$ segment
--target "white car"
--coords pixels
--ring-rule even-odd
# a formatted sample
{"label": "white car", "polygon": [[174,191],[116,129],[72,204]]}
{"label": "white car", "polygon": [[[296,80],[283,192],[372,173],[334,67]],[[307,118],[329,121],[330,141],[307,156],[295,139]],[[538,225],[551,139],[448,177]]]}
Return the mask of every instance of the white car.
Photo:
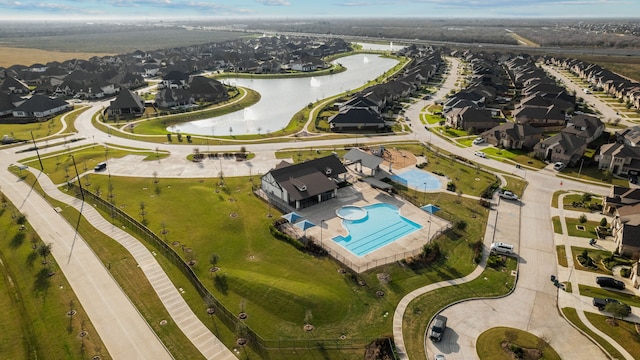
{"label": "white car", "polygon": [[434,356],[434,360],[446,360],[445,356],[441,354],[438,354]]}
{"label": "white car", "polygon": [[518,196],[512,192],[510,191],[504,191],[499,194],[499,196],[502,198],[508,200],[518,200]]}
{"label": "white car", "polygon": [[484,152],[480,151],[477,151],[473,154],[475,155],[482,158],[486,158],[486,154]]}
{"label": "white car", "polygon": [[554,170],[558,171],[562,170],[565,166],[565,164],[561,162],[556,162],[553,166]]}
{"label": "white car", "polygon": [[478,145],[483,143],[486,141],[482,138],[479,137],[475,139],[471,142],[475,145]]}

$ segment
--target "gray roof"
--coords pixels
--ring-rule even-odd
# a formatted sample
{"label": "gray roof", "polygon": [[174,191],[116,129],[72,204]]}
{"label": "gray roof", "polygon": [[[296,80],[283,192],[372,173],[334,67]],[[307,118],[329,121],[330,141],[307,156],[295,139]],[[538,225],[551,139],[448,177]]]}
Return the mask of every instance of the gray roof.
{"label": "gray roof", "polygon": [[348,172],[336,155],[331,155],[326,157],[311,160],[294,165],[282,162],[274,169],[269,172],[279,185],[289,193],[291,200],[301,200],[327,192],[337,188],[336,182],[338,175]]}
{"label": "gray roof", "polygon": [[65,101],[58,98],[52,99],[46,96],[42,95],[34,95],[28,99],[17,107],[16,107],[15,111],[22,111],[30,113],[39,112],[43,112],[63,106],[69,106]]}
{"label": "gray roof", "polygon": [[144,109],[144,100],[136,93],[128,89],[123,89],[120,93],[115,100],[111,101],[110,106],[111,109],[129,109],[133,108]]}
{"label": "gray roof", "polygon": [[383,159],[379,157],[362,151],[356,148],[352,148],[342,157],[349,161],[356,162],[360,162],[364,166],[370,169],[376,169],[383,161]]}

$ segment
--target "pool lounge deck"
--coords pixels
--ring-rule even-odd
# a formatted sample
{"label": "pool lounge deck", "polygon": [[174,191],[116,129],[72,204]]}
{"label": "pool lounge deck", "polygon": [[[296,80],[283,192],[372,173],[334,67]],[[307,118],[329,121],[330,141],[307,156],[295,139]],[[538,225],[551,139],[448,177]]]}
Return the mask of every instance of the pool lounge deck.
{"label": "pool lounge deck", "polygon": [[[420,253],[424,244],[428,243],[429,231],[432,238],[442,229],[450,226],[449,222],[436,216],[431,216],[431,227],[429,223],[430,215],[416,206],[397,197],[378,190],[363,182],[356,182],[351,186],[340,189],[337,198],[303,209],[295,211],[318,226],[306,230],[306,236],[315,238],[331,255],[350,268],[358,273]],[[398,207],[401,215],[421,225],[421,229],[363,256],[359,257],[332,240],[337,235],[347,236],[347,231],[342,224],[342,219],[337,216],[335,211],[343,206],[353,205],[362,207],[377,203],[388,203]],[[302,235],[302,231],[298,232]]]}

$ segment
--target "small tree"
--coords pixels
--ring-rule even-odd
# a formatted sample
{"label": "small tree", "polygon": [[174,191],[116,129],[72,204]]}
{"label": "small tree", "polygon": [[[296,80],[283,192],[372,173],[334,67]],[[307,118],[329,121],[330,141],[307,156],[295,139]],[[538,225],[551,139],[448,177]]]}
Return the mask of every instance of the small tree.
{"label": "small tree", "polygon": [[630,314],[630,309],[627,305],[619,303],[615,303],[611,302],[613,303],[608,303],[603,310],[611,314],[614,320],[619,319],[617,318],[622,319]]}
{"label": "small tree", "polygon": [[592,198],[593,195],[589,193],[584,193],[582,196],[582,201],[586,203],[587,202],[589,202],[593,199]]}
{"label": "small tree", "polygon": [[586,223],[587,222],[587,218],[586,215],[582,214],[579,218],[579,222],[582,224]]}
{"label": "small tree", "polygon": [[603,227],[607,227],[608,223],[607,219],[603,217],[600,222],[600,226]]}
{"label": "small tree", "polygon": [[37,251],[38,255],[42,256],[43,260],[42,262],[43,264],[47,264],[48,262],[47,258],[51,253],[51,248],[52,244],[50,243],[48,244],[42,244],[38,247]]}

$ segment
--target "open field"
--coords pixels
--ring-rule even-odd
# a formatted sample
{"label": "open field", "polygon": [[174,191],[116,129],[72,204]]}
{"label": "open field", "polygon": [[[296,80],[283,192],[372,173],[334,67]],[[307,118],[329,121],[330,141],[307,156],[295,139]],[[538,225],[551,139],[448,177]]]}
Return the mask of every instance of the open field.
{"label": "open field", "polygon": [[85,60],[95,56],[102,57],[102,56],[113,55],[113,53],[72,52],[49,50],[45,50],[29,48],[21,48],[0,46],[0,67],[9,67],[13,65],[22,65],[29,66],[38,63],[44,64],[55,61],[62,62],[74,59],[81,59]]}

